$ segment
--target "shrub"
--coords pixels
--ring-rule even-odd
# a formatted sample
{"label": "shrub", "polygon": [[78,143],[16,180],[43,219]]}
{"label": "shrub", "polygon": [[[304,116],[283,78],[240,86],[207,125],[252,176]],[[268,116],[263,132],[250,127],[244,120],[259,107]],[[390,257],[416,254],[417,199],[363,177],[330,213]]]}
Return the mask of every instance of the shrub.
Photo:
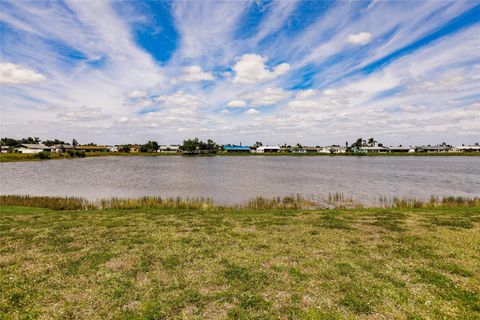
{"label": "shrub", "polygon": [[79,150],[68,150],[67,152],[69,157],[84,157],[86,156],[85,151]]}
{"label": "shrub", "polygon": [[45,151],[41,151],[43,152],[38,153],[38,157],[41,159],[50,159],[51,157],[50,152]]}

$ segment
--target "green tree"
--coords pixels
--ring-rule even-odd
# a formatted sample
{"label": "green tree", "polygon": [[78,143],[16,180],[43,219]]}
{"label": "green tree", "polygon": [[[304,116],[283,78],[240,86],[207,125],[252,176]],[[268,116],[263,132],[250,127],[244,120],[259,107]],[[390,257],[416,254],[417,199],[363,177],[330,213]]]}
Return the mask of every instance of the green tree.
{"label": "green tree", "polygon": [[78,145],[78,141],[75,139],[73,139],[72,141],[72,145],[75,149]]}
{"label": "green tree", "polygon": [[130,152],[130,145],[122,145],[118,147],[118,151],[121,152]]}
{"label": "green tree", "polygon": [[13,147],[18,145],[22,143],[22,141],[20,140],[18,140],[11,138],[6,137],[1,139],[0,144],[2,146],[6,146]]}
{"label": "green tree", "polygon": [[43,144],[50,147],[50,146],[62,144],[62,145],[66,143],[65,142],[61,140],[55,139],[53,140],[49,140],[43,141]]}
{"label": "green tree", "polygon": [[367,144],[369,144],[367,145],[371,147],[376,146],[374,145],[378,142],[372,137],[370,139],[369,137]]}
{"label": "green tree", "polygon": [[157,152],[159,148],[159,146],[157,142],[155,141],[148,141],[147,143],[139,147],[141,152],[146,152],[150,153]]}
{"label": "green tree", "polygon": [[354,148],[360,148],[366,146],[366,141],[362,138],[358,138],[355,142],[351,144],[351,147]]}
{"label": "green tree", "polygon": [[197,138],[193,139],[184,140],[182,145],[180,146],[180,150],[184,152],[185,153],[193,154],[200,153],[216,153],[220,148],[213,140],[209,139],[206,143],[202,141]]}

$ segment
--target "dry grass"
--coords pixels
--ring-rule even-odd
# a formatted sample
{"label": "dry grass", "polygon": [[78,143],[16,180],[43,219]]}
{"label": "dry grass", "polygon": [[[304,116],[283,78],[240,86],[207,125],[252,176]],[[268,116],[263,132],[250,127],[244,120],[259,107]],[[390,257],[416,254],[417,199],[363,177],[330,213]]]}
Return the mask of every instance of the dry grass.
{"label": "dry grass", "polygon": [[87,319],[381,319],[436,319],[447,318],[472,319],[480,317],[480,270],[479,265],[480,207],[457,207],[453,208],[435,208],[304,210],[240,210],[221,208],[213,210],[175,209],[97,210],[66,211],[20,207],[0,207],[0,318]]}
{"label": "dry grass", "polygon": [[[78,197],[55,197],[20,195],[0,195],[0,206],[24,206],[44,208],[59,210],[79,210],[138,209],[177,209],[210,210],[230,209],[241,210],[301,209],[342,208],[363,208],[363,204],[357,200],[339,193],[330,194],[325,198],[306,198],[299,195],[273,198],[258,197],[242,204],[226,205],[220,205],[207,198],[165,198],[152,196],[137,198],[113,198],[91,201]],[[435,208],[476,207],[480,206],[480,198],[450,197],[432,197],[426,200],[410,198],[386,197],[380,196],[375,198],[370,207],[391,208]]]}

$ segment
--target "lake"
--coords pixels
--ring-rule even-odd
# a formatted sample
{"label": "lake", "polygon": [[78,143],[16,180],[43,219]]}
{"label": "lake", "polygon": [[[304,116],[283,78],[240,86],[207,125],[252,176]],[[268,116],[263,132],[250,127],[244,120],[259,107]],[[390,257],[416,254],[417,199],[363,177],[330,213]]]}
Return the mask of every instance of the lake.
{"label": "lake", "polygon": [[240,203],[258,196],[271,197],[298,194],[308,197],[325,197],[330,193],[341,193],[367,203],[377,195],[423,198],[434,196],[480,196],[480,157],[411,157],[407,156],[395,157],[355,157],[351,156],[297,157],[284,156],[196,157],[169,156],[149,157],[136,156],[122,157],[110,156],[69,160],[5,163],[0,163],[1,194],[21,194],[59,196],[81,196],[91,200],[110,197],[137,197],[149,195],[168,197],[209,197],[220,203]]}

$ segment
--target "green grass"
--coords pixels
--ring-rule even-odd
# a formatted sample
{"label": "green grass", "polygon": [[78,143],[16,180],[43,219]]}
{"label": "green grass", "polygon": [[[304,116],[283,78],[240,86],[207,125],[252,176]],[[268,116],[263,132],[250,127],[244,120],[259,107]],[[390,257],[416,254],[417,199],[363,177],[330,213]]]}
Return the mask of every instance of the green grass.
{"label": "green grass", "polygon": [[208,210],[185,209],[77,210],[56,210],[41,208],[2,206],[0,210],[0,319],[25,319],[29,318],[60,319],[367,319],[480,319],[480,271],[478,257],[480,253],[480,207],[309,210],[259,210],[215,208]]}

